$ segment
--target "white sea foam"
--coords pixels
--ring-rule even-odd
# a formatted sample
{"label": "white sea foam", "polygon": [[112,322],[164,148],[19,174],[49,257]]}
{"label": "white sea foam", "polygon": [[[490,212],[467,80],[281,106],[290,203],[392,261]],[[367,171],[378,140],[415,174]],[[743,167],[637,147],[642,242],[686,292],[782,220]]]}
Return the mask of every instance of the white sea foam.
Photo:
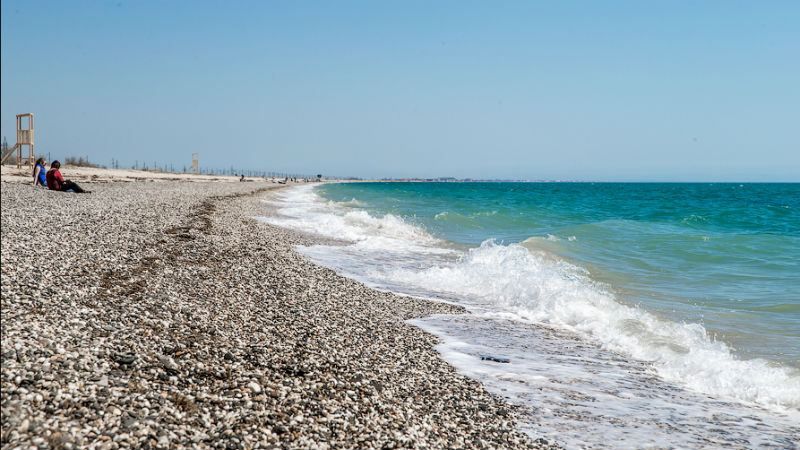
{"label": "white sea foam", "polygon": [[433,267],[419,271],[400,269],[382,275],[394,282],[424,287],[431,291],[451,293],[478,300],[482,307],[513,313],[520,320],[557,325],[598,341],[605,347],[651,363],[665,379],[680,382],[697,391],[722,397],[782,408],[800,408],[800,377],[786,368],[772,367],[764,360],[737,360],[723,342],[711,340],[701,324],[687,324],[663,320],[641,309],[620,303],[606,287],[591,280],[585,270],[540,251],[530,250],[519,244],[500,245],[488,240],[479,247],[472,249],[456,264]]}
{"label": "white sea foam", "polygon": [[449,253],[448,249],[442,248],[443,242],[435,238],[420,228],[408,223],[401,218],[390,214],[377,218],[370,215],[365,211],[351,208],[357,201],[339,202],[325,201],[312,191],[313,186],[301,186],[294,189],[286,189],[272,203],[280,206],[280,215],[261,218],[266,222],[324,236],[329,238],[348,241],[365,250],[370,249],[393,251],[416,251],[430,253]]}
{"label": "white sea foam", "polygon": [[[321,263],[375,286],[408,293],[441,296],[459,301],[474,312],[474,317],[492,321],[510,320],[523,324],[545,324],[574,334],[612,353],[625,355],[648,366],[664,380],[716,398],[769,408],[781,414],[797,418],[800,410],[800,374],[786,367],[774,367],[764,360],[738,360],[725,343],[710,338],[702,325],[675,322],[663,319],[640,308],[622,303],[608,287],[592,280],[587,271],[533,245],[521,244],[500,245],[490,240],[463,253],[398,216],[373,217],[365,211],[323,200],[309,187],[284,190],[277,200],[279,215],[263,218],[267,222],[350,242],[344,246],[313,246],[300,250]],[[509,377],[532,379],[547,375],[544,368],[526,369],[520,366],[521,372],[496,379],[502,381]],[[468,372],[468,366],[460,355],[451,363]],[[530,344],[516,334],[521,350]],[[577,360],[593,358],[586,355],[574,355]],[[549,375],[556,378],[563,375],[555,372]]]}

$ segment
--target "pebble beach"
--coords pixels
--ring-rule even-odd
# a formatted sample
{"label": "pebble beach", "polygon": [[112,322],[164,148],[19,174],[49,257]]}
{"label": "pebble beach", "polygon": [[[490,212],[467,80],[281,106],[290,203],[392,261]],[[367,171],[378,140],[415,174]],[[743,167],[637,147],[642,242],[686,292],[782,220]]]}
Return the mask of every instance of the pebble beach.
{"label": "pebble beach", "polygon": [[551,448],[547,441],[534,439],[516,430],[516,410],[488,393],[479,383],[460,375],[435,352],[436,339],[406,321],[435,314],[464,314],[458,306],[375,291],[306,260],[292,249],[315,238],[254,220],[267,211],[264,202],[279,186],[266,182],[236,183],[180,180],[84,183],[94,193],[83,195],[45,191],[4,177],[2,185],[2,448],[227,448]]}

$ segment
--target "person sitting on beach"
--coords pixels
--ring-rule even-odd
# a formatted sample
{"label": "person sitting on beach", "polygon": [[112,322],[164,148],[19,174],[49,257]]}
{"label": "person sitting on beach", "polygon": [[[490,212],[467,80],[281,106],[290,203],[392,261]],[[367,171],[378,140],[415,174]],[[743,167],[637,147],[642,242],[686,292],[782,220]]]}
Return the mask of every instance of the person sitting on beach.
{"label": "person sitting on beach", "polygon": [[50,190],[66,192],[71,191],[77,193],[90,193],[90,191],[83,190],[78,184],[73,182],[70,180],[65,180],[60,172],[60,161],[52,161],[51,168],[46,175],[46,181],[47,185]]}
{"label": "person sitting on beach", "polygon": [[44,158],[41,157],[36,160],[33,171],[33,182],[34,186],[40,186],[45,188],[47,187],[46,174],[46,167],[45,169],[46,162]]}

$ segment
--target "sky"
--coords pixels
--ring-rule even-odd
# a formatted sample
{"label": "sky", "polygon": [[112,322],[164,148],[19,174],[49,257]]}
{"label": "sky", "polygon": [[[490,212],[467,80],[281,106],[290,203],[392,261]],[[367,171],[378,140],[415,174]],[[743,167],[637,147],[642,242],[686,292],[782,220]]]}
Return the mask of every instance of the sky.
{"label": "sky", "polygon": [[53,157],[84,156],[100,164],[189,166],[193,152],[200,153],[200,166],[360,177],[453,177],[627,181],[800,181],[800,2],[796,1],[349,1],[64,1],[2,0],[0,131],[14,145],[15,113],[35,112],[37,153]]}

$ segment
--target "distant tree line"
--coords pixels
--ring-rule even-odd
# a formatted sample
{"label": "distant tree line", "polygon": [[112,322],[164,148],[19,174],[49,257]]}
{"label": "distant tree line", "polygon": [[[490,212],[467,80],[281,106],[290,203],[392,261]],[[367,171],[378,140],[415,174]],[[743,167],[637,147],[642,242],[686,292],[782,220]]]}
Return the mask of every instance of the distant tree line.
{"label": "distant tree line", "polygon": [[63,163],[70,166],[85,167],[93,167],[97,168],[102,166],[92,163],[89,161],[88,157],[79,157],[69,156],[65,158]]}

